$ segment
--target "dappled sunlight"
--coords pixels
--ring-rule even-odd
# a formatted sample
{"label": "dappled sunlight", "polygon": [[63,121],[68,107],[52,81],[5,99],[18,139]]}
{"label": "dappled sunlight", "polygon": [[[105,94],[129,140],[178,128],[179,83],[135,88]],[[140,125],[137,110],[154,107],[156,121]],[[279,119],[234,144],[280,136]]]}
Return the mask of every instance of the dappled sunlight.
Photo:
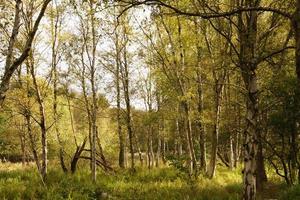
{"label": "dappled sunlight", "polygon": [[300,0],[85,0],[0,0],[0,200],[95,200],[100,199],[153,200],[300,200]]}
{"label": "dappled sunlight", "polygon": [[15,171],[31,169],[35,167],[35,164],[33,162],[25,163],[27,164],[18,163],[4,162],[0,162],[0,172],[4,171],[6,172],[11,171]]}
{"label": "dappled sunlight", "polygon": [[[98,174],[97,181],[95,185],[90,181],[90,172],[81,169],[76,175],[66,175],[58,169],[50,171],[46,180],[47,188],[42,185],[37,173],[32,169],[23,169],[19,168],[19,164],[10,164],[14,170],[7,172],[0,172],[0,198],[6,198],[10,199],[19,198],[41,198],[46,199],[51,196],[56,197],[58,199],[68,197],[74,199],[87,199],[92,197],[99,198],[102,193],[107,193],[109,199],[136,199],[197,199],[209,199],[213,196],[216,199],[239,199],[241,191],[240,182],[235,182],[235,172],[227,171],[226,177],[218,179],[219,176],[212,180],[202,177],[191,182],[188,177],[175,169],[166,167],[162,168],[155,168],[151,170],[145,169],[138,169],[137,173],[133,175],[129,172],[119,173],[111,176],[102,173]],[[33,183],[36,187],[31,187]],[[224,168],[223,172],[226,173]]]}

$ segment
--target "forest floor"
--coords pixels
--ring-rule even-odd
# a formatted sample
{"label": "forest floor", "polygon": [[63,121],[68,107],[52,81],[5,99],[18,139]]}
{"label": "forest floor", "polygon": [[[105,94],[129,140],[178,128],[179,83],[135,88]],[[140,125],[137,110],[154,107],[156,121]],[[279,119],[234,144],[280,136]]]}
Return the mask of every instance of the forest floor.
{"label": "forest floor", "polygon": [[[171,167],[155,168],[151,170],[145,169],[138,169],[136,173],[132,174],[128,171],[120,171],[113,175],[110,175],[99,172],[97,178],[96,185],[90,181],[90,176],[88,170],[78,170],[75,175],[63,174],[62,170],[51,167],[48,174],[46,182],[46,186],[43,185],[34,167],[30,165],[24,167],[20,164],[0,164],[0,199],[39,199],[57,200],[64,199],[84,200],[87,199],[119,199],[142,200],[146,199],[153,200],[170,200],[174,199],[185,200],[190,200],[194,199],[203,200],[237,200],[241,199],[241,175],[240,170],[231,171],[225,168],[219,167],[215,178],[211,180],[204,177],[200,177],[196,180],[189,179],[186,175]],[[285,185],[274,178],[271,178],[264,191],[258,199],[274,199],[295,200],[300,199],[300,187],[296,186],[288,189]]]}

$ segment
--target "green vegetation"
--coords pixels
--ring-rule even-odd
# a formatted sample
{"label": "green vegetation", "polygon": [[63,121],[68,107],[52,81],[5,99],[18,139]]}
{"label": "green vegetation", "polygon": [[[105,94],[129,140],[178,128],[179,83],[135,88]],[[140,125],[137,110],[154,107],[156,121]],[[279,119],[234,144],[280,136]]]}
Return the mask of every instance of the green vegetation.
{"label": "green vegetation", "polygon": [[[92,183],[89,170],[79,170],[75,175],[65,174],[59,169],[53,167],[48,173],[45,187],[33,165],[27,166],[24,168],[18,164],[0,164],[0,199],[14,200],[15,199],[41,199],[56,200],[71,199],[75,200],[94,199],[132,199],[141,200],[145,199],[154,200],[175,199],[220,200],[237,200],[241,198],[242,187],[240,170],[231,171],[223,167],[218,168],[216,178],[212,180],[205,177],[200,177],[196,180],[192,180],[183,173],[173,168],[157,168],[152,170],[148,170],[143,168],[138,168],[137,173],[133,174],[128,170],[110,175],[102,173],[98,174],[96,184]],[[271,181],[262,197],[266,199],[276,199],[282,193],[281,200],[294,200],[300,198],[300,186],[295,186],[285,191],[286,187],[284,184],[280,185],[272,185]]]}
{"label": "green vegetation", "polygon": [[300,163],[300,0],[105,0],[0,0],[0,199],[190,199],[236,199],[251,200],[274,199],[299,199]]}

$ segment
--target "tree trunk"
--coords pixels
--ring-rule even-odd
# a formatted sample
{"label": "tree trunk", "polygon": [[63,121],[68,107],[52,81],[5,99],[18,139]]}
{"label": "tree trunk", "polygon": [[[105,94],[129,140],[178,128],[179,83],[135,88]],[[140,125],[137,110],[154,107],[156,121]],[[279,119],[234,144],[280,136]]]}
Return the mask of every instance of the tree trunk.
{"label": "tree trunk", "polygon": [[162,142],[162,159],[164,164],[166,164],[166,144],[164,143],[166,143],[165,139],[166,141],[165,137],[163,137]]}
{"label": "tree trunk", "polygon": [[126,108],[126,120],[127,130],[129,138],[129,146],[131,157],[131,168],[134,172],[135,170],[134,149],[133,146],[133,136],[132,125],[131,110],[131,106],[129,92],[129,75],[127,59],[126,49],[124,46],[124,50],[123,54],[124,58],[123,72],[123,84],[125,100]]}
{"label": "tree trunk", "polygon": [[41,93],[37,82],[34,68],[33,63],[33,56],[31,53],[30,58],[31,58],[29,66],[30,67],[31,75],[33,80],[33,84],[35,89],[36,94],[36,98],[39,105],[39,114],[40,119],[39,124],[41,132],[41,136],[42,152],[42,157],[41,174],[44,182],[47,174],[47,158],[48,153],[47,140],[47,135],[46,120],[45,107],[43,98],[41,95]]}
{"label": "tree trunk", "polygon": [[177,143],[176,147],[177,147],[176,151],[179,157],[182,156],[183,152],[183,140],[182,133],[184,132],[183,127],[183,123],[181,119],[181,117],[178,117],[176,120],[176,125],[177,139],[176,137],[177,142],[176,145]]}
{"label": "tree trunk", "polygon": [[245,132],[244,156],[244,200],[252,200],[256,199],[256,171],[257,173],[256,159],[258,148],[257,127],[258,105],[257,93],[258,93],[256,73],[252,70],[250,73],[244,76],[244,81],[246,82],[246,86],[248,91],[247,106],[247,115],[246,113],[247,126]]}
{"label": "tree trunk", "polygon": [[155,164],[154,154],[153,147],[153,129],[152,125],[149,125],[148,130],[149,128],[148,132],[147,145],[148,167],[148,169],[154,168],[153,167]]}
{"label": "tree trunk", "polygon": [[214,128],[212,138],[212,149],[210,161],[208,170],[207,174],[209,178],[213,178],[215,175],[215,173],[217,158],[219,131],[220,118],[221,110],[221,102],[223,86],[223,83],[219,83],[219,80],[217,80],[215,87],[215,115]]}
{"label": "tree trunk", "polygon": [[[90,147],[91,149],[93,141],[92,140],[92,126],[91,111],[89,99],[87,95],[86,80],[85,76],[86,77],[87,76],[86,71],[86,65],[84,62],[84,51],[86,43],[82,46],[81,57],[81,61],[82,67],[81,78],[80,83],[81,81],[82,92],[83,94],[85,107],[87,115],[88,127],[88,135]],[[94,163],[92,162],[96,160],[94,160],[90,159],[90,168],[92,172],[92,165],[95,165],[95,161]],[[92,151],[90,151],[90,158],[92,158]],[[93,172],[92,174],[92,180],[93,178]],[[74,139],[76,138],[75,136]]]}
{"label": "tree trunk", "polygon": [[95,13],[94,2],[91,0],[89,2],[89,11],[91,26],[91,30],[92,44],[91,48],[92,54],[90,66],[90,80],[92,96],[91,109],[90,108],[91,114],[90,118],[91,120],[91,163],[92,181],[95,182],[96,180],[97,161],[96,158],[96,146],[98,130],[97,129],[97,120],[98,106],[98,102],[96,84],[96,76],[95,78],[96,70],[95,66],[96,62],[96,58],[97,40],[95,20]]}
{"label": "tree trunk", "polygon": [[160,137],[158,139],[157,149],[156,156],[156,167],[159,167],[160,163],[161,155],[161,145],[162,141]]}
{"label": "tree trunk", "polygon": [[[125,168],[125,147],[124,136],[122,131],[121,120],[121,97],[120,80],[120,76],[121,58],[120,53],[121,45],[119,41],[119,35],[117,29],[115,32],[115,44],[116,58],[115,62],[116,62],[115,81],[116,86],[117,98],[116,97],[117,105],[117,129],[119,140],[119,167],[121,168]],[[116,18],[115,24],[116,28],[118,23]]]}
{"label": "tree trunk", "polygon": [[207,164],[206,157],[206,139],[204,127],[201,128],[204,130],[200,132],[199,138],[200,154],[200,165],[201,171],[202,169],[205,173],[207,170],[207,166],[206,162]]}
{"label": "tree trunk", "polygon": [[122,127],[121,129],[119,114],[117,114],[119,119],[118,120],[118,128],[119,144],[119,167],[124,168],[125,168],[125,152],[124,137],[122,131]]}
{"label": "tree trunk", "polygon": [[[51,60],[52,69],[53,75],[52,73],[53,79],[53,117],[57,139],[59,144],[59,154],[60,164],[62,168],[62,170],[67,174],[68,170],[65,164],[64,159],[64,152],[63,145],[61,140],[60,135],[58,124],[58,120],[57,101],[57,94],[58,76],[57,65],[58,61],[57,59],[58,39],[58,31],[59,15],[58,11],[54,15],[53,10],[56,8],[52,8],[51,11],[51,16],[52,14],[51,21],[51,25],[52,45],[52,62]],[[54,18],[55,15],[55,20]]]}
{"label": "tree trunk", "polygon": [[81,154],[83,151],[85,147],[87,139],[85,138],[83,142],[79,147],[78,145],[71,161],[71,173],[74,174],[76,172],[78,160],[80,159]]}
{"label": "tree trunk", "polygon": [[[160,165],[161,156],[162,152],[161,153],[162,146],[162,142],[164,142],[162,138],[164,138],[164,125],[165,127],[164,121],[164,117],[162,116],[163,117],[159,117],[158,126],[158,135],[157,139],[158,141],[157,145],[156,158],[156,167],[159,167]],[[161,101],[162,101],[160,96],[158,92],[156,94],[157,112],[158,113],[160,114],[161,112]],[[162,155],[163,157],[165,156],[163,155]],[[161,159],[164,160],[164,158]]]}
{"label": "tree trunk", "polygon": [[[228,155],[229,159],[229,167],[232,171],[234,168],[234,132],[231,126],[235,123],[231,120],[235,118],[229,118],[227,122],[226,129],[226,130],[229,135],[229,151]],[[224,86],[225,92],[224,90],[225,96],[225,113],[235,113],[235,112],[234,108],[232,111],[231,106],[231,78],[229,73],[226,73],[227,85],[228,86]]]}
{"label": "tree trunk", "polygon": [[[23,124],[19,130],[18,129],[18,134],[20,141],[21,150],[22,160],[22,166],[24,166],[26,162],[26,135]],[[19,126],[21,125],[17,125],[17,124],[16,122],[16,126]]]}
{"label": "tree trunk", "polygon": [[203,80],[201,70],[203,70],[201,65],[202,57],[201,59],[202,53],[200,43],[200,37],[199,32],[200,28],[199,26],[199,22],[195,19],[194,24],[195,22],[195,33],[197,40],[196,44],[197,54],[197,67],[196,71],[197,87],[197,111],[198,116],[197,123],[199,134],[199,144],[200,150],[199,148],[200,157],[199,155],[200,166],[200,170],[201,170],[205,173],[207,172],[206,155],[206,140],[205,127],[202,121],[203,115],[203,109],[204,105],[203,98]]}
{"label": "tree trunk", "polygon": [[150,149],[151,163],[151,168],[153,168],[155,164],[155,159],[153,147],[153,129],[152,125],[150,125],[150,129],[149,144]]}
{"label": "tree trunk", "polygon": [[41,169],[40,162],[36,148],[34,137],[32,133],[31,121],[30,117],[30,113],[26,113],[25,116],[26,123],[28,136],[29,136],[30,146],[33,156],[35,162],[39,173],[41,172]]}
{"label": "tree trunk", "polygon": [[[240,150],[241,149],[240,146],[240,139],[241,123],[241,117],[242,119],[241,112],[241,108],[239,104],[238,104],[236,109],[237,115],[236,121],[237,125],[236,124],[237,128],[234,135],[234,166],[236,169],[239,160]],[[236,93],[236,100],[238,100],[238,96]],[[238,77],[238,83],[240,82]]]}
{"label": "tree trunk", "polygon": [[29,137],[30,146],[33,156],[35,162],[39,173],[41,172],[41,169],[39,157],[36,149],[35,140],[32,132],[31,119],[30,103],[30,99],[29,99],[31,95],[29,89],[30,91],[30,84],[29,80],[30,74],[30,68],[28,63],[26,63],[26,71],[27,75],[26,84],[27,102],[27,106],[26,104],[27,109],[25,111],[24,115],[26,123],[27,129],[27,133]]}
{"label": "tree trunk", "polygon": [[230,144],[229,145],[229,151],[230,149],[229,154],[229,159],[230,169],[233,170],[235,166],[234,165],[235,161],[234,160],[234,154],[233,139],[233,134],[230,133],[229,140]]}
{"label": "tree trunk", "polygon": [[[117,125],[119,140],[119,165],[121,168],[125,168],[125,149],[124,140],[124,136],[122,132],[121,119],[121,114],[120,97],[120,87],[119,78],[120,80],[119,73],[120,68],[119,64],[117,64],[116,77],[117,96]],[[116,62],[119,63],[119,61]]]}
{"label": "tree trunk", "polygon": [[186,102],[181,102],[181,104],[184,114],[185,119],[184,120],[185,126],[184,126],[186,134],[187,145],[189,156],[189,165],[190,175],[197,171],[197,165],[196,158],[195,154],[193,141],[192,128],[190,119],[188,103]]}
{"label": "tree trunk", "polygon": [[151,161],[152,163],[151,159],[150,146],[150,130],[149,132],[150,128],[148,131],[147,142],[147,163],[148,169],[151,169]]}
{"label": "tree trunk", "polygon": [[[240,59],[239,64],[242,72],[242,76],[244,81],[247,92],[246,100],[247,104],[246,119],[246,124],[244,146],[244,154],[243,187],[243,200],[256,200],[256,181],[257,165],[256,161],[258,149],[258,129],[257,125],[258,117],[258,89],[256,71],[257,65],[255,61],[256,56],[257,30],[257,11],[249,11],[251,12],[243,13],[239,14],[238,21],[239,30],[240,50]],[[259,6],[259,1],[251,0],[247,0],[243,6],[250,7],[255,7]]]}
{"label": "tree trunk", "polygon": [[205,172],[207,171],[206,158],[206,141],[205,128],[203,123],[202,122],[203,107],[203,99],[202,84],[202,80],[201,76],[199,72],[197,72],[198,82],[198,90],[197,88],[198,94],[198,104],[197,106],[199,118],[198,117],[197,123],[199,134],[199,142],[200,152],[199,150],[200,156],[200,169]]}
{"label": "tree trunk", "polygon": [[256,159],[257,165],[256,182],[257,189],[258,191],[262,191],[263,189],[263,183],[267,181],[267,176],[264,163],[263,148],[261,134],[259,134],[258,139],[259,140],[258,145],[257,157]]}

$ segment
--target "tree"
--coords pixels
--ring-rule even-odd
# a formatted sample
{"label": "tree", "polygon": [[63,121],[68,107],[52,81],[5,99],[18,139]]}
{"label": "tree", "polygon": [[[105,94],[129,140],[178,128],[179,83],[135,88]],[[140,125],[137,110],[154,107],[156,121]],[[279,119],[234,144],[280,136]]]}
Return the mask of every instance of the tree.
{"label": "tree", "polygon": [[59,54],[61,43],[60,38],[59,40],[61,30],[62,22],[62,11],[60,7],[56,1],[52,2],[50,17],[51,25],[51,38],[52,42],[51,46],[52,56],[51,67],[52,67],[53,91],[53,119],[55,124],[54,124],[58,142],[60,147],[59,152],[60,163],[63,171],[66,173],[68,170],[65,163],[64,156],[64,150],[60,134],[59,125],[59,115],[57,107],[58,105],[58,84],[59,80],[58,73],[58,63],[59,65],[61,55],[59,55]]}
{"label": "tree", "polygon": [[[14,55],[15,45],[18,35],[20,27],[21,16],[21,5],[22,1],[20,0],[16,0],[14,22],[10,38],[9,39],[9,44],[7,50],[5,65],[4,69],[5,69],[4,73],[1,80],[0,87],[0,102],[2,105],[5,98],[5,94],[9,88],[10,80],[13,74],[16,70],[25,60],[29,55],[31,48],[32,44],[41,21],[45,13],[47,7],[51,0],[45,0],[42,5],[40,11],[36,20],[33,25],[33,27],[28,34],[28,36],[26,40],[23,48],[20,53],[20,56],[14,59]],[[30,18],[33,16],[28,16],[26,17]]]}
{"label": "tree", "polygon": [[127,54],[127,49],[128,41],[129,43],[127,32],[128,34],[128,29],[125,24],[122,28],[123,51],[121,53],[123,57],[123,60],[120,66],[121,79],[123,87],[124,96],[126,108],[126,118],[125,116],[126,121],[127,131],[129,139],[129,146],[131,157],[131,168],[134,172],[135,171],[134,150],[133,141],[134,139],[132,125],[132,121],[131,106],[130,99],[129,78],[129,62],[128,60],[129,58]]}

